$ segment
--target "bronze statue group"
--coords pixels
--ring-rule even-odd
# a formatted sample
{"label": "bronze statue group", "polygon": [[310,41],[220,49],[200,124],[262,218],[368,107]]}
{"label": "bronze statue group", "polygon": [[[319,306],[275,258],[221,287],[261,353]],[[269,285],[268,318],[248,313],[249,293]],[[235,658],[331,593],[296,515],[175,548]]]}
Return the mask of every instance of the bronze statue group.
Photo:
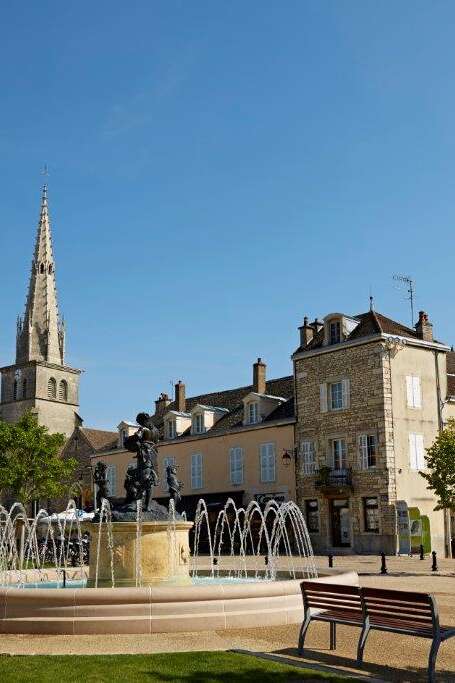
{"label": "bronze statue group", "polygon": [[[122,505],[123,510],[133,511],[137,510],[137,502],[142,501],[142,509],[145,513],[150,511],[153,498],[153,488],[159,484],[159,479],[157,471],[157,445],[159,438],[159,432],[153,423],[150,415],[146,413],[139,413],[135,419],[139,427],[136,433],[125,438],[124,445],[128,451],[135,453],[136,465],[130,464],[127,469],[125,477],[124,486],[126,493],[125,499]],[[103,498],[109,500],[113,492],[109,492],[109,485],[107,475],[107,466],[103,461],[99,461],[95,468],[93,478],[97,486],[96,503],[96,509],[100,511]],[[173,465],[166,465],[166,476],[170,499],[174,501],[175,508],[180,503],[182,485],[177,478],[177,468]]]}

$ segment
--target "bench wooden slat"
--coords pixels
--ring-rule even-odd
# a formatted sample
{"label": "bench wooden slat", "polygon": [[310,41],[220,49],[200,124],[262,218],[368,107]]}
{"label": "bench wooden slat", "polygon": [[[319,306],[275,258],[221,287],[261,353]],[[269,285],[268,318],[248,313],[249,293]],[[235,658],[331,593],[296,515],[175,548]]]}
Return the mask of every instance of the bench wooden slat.
{"label": "bench wooden slat", "polygon": [[431,601],[428,593],[422,593],[389,589],[367,588],[366,587],[362,589],[362,594],[365,600],[373,598],[380,599],[389,600],[392,602],[417,603],[429,605]]}
{"label": "bench wooden slat", "polygon": [[307,581],[303,580],[300,587],[308,593],[317,592],[324,592],[334,594],[336,595],[341,594],[360,595],[360,587],[350,585],[325,583],[314,581]]}

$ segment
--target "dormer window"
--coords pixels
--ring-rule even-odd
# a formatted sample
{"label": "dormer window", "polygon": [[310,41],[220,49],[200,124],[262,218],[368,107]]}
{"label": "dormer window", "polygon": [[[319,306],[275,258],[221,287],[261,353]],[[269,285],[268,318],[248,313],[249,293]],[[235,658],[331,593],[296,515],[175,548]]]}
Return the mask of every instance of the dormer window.
{"label": "dormer window", "polygon": [[197,413],[193,415],[193,433],[198,434],[200,434],[204,432],[204,417],[202,413]]}
{"label": "dormer window", "polygon": [[341,323],[338,319],[338,321],[334,321],[330,323],[329,328],[330,340],[330,344],[336,344],[341,342]]}
{"label": "dormer window", "polygon": [[175,419],[168,419],[166,423],[166,435],[168,439],[174,439],[176,436],[176,423]]}
{"label": "dormer window", "polygon": [[259,420],[259,405],[257,401],[253,401],[255,402],[250,402],[248,405],[248,423],[251,424],[256,424]]}

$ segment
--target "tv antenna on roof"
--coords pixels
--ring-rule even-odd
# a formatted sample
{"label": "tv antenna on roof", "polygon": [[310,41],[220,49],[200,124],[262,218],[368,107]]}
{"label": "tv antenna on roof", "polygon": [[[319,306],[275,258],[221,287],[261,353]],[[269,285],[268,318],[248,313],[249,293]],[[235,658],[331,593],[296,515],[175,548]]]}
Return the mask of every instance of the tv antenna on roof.
{"label": "tv antenna on roof", "polygon": [[409,294],[408,298],[410,302],[411,314],[411,328],[414,324],[414,308],[415,288],[415,284],[413,279],[407,276],[396,274],[393,275],[393,279],[401,283],[407,287],[407,293]]}

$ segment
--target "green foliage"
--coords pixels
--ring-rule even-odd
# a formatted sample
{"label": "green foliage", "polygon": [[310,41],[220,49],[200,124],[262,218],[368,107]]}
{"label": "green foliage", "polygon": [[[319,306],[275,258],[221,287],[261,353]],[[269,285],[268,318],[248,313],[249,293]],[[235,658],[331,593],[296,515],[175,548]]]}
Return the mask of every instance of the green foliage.
{"label": "green foliage", "polygon": [[448,419],[447,427],[438,435],[433,444],[427,451],[426,460],[429,472],[421,472],[421,476],[425,478],[429,484],[427,488],[433,491],[438,501],[435,510],[448,509],[455,510],[455,419]]}
{"label": "green foliage", "polygon": [[65,441],[65,436],[61,434],[50,434],[47,428],[39,425],[36,417],[29,412],[24,414],[15,425],[0,421],[0,491],[8,491],[14,499],[21,502],[25,505],[39,498],[57,498],[70,493],[72,488],[72,477],[77,466],[77,460],[70,458],[64,459],[59,456],[60,451]]}

